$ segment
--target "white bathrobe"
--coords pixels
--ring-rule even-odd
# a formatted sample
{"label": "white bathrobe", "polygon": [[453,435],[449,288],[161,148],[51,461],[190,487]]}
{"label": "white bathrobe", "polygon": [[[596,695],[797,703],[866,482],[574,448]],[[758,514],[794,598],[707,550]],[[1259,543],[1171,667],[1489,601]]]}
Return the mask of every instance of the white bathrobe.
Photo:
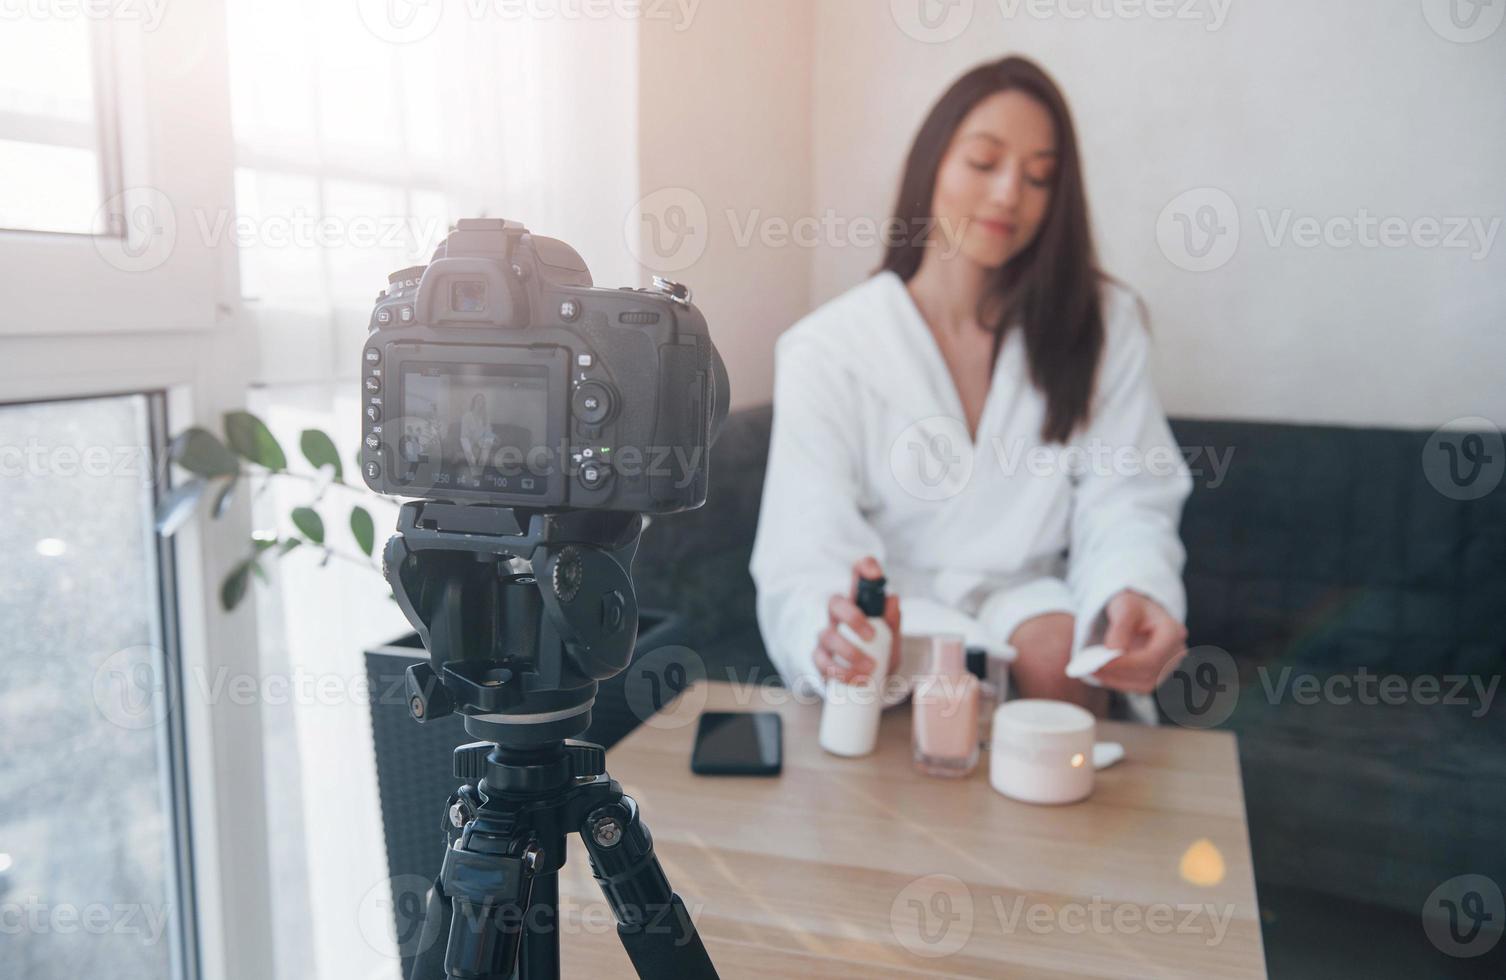
{"label": "white bathrobe", "polygon": [[[849,594],[853,562],[871,553],[882,563],[891,593],[900,596],[905,673],[920,669],[924,635],[950,631],[1011,657],[1008,638],[1025,619],[1056,610],[1076,616],[1074,654],[1102,635],[1105,603],[1124,588],[1148,595],[1180,620],[1185,614],[1179,516],[1192,482],[1152,386],[1148,365],[1150,338],[1132,294],[1112,284],[1103,288],[1106,337],[1089,422],[1066,446],[1042,444],[1045,399],[1030,381],[1022,333],[1010,331],[998,359],[974,442],[969,436],[960,399],[938,346],[900,278],[885,271],[814,311],[777,341],[773,428],[759,524],[750,569],[757,587],[757,616],[767,650],[787,685],[806,694],[823,687],[812,658],[832,594]],[[1136,714],[1153,716],[1148,699],[1136,698]]]}

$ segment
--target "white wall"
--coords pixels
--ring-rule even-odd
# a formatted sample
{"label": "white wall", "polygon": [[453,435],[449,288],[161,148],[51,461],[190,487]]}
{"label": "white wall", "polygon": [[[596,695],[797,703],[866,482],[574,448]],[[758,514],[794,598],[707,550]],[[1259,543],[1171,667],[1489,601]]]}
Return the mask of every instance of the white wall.
{"label": "white wall", "polygon": [[[733,408],[767,402],[772,389],[772,353],[775,337],[808,310],[811,252],[744,235],[748,222],[780,217],[792,221],[807,213],[811,196],[811,62],[816,12],[808,0],[704,0],[687,21],[645,20],[640,25],[639,159],[643,206],[627,218],[646,277],[659,273],[691,285],[729,370]],[[664,224],[655,240],[654,221]]]}
{"label": "white wall", "polygon": [[[1212,0],[1164,4],[1174,14],[1188,8],[1198,20],[1063,15],[1073,11],[1146,9],[1113,0],[962,0],[930,7],[971,23],[952,41],[923,44],[897,26],[923,0],[820,0],[815,28],[813,214],[884,216],[891,204],[903,156],[927,108],[959,73],[984,60],[1016,52],[1036,59],[1062,83],[1076,115],[1104,266],[1144,293],[1155,321],[1160,389],[1172,414],[1427,427],[1472,414],[1506,424],[1506,228],[1499,231],[1485,259],[1474,248],[1299,247],[1290,234],[1272,243],[1264,225],[1278,229],[1284,211],[1325,221],[1337,217],[1472,218],[1488,226],[1506,216],[1506,26],[1475,44],[1453,43],[1429,25],[1441,7],[1431,0],[1231,1],[1220,24]],[[1188,260],[1176,225],[1158,245],[1158,218],[1174,197],[1198,187],[1222,189],[1240,224],[1237,249],[1222,268],[1187,272],[1167,256]],[[812,305],[851,286],[877,264],[879,250],[827,244],[813,254]],[[1223,199],[1205,194],[1183,210]]]}

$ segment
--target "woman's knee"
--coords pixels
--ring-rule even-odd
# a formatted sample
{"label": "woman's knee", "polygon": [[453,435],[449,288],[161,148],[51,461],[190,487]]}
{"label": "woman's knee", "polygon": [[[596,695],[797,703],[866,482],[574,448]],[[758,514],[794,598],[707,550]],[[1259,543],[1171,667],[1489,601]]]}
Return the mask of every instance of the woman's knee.
{"label": "woman's knee", "polygon": [[1032,670],[1063,672],[1070,657],[1075,629],[1075,619],[1070,613],[1048,613],[1027,619],[1015,629],[1008,642],[1017,652],[1016,667]]}
{"label": "woman's knee", "polygon": [[1107,708],[1107,692],[1067,676],[1065,670],[1071,656],[1075,630],[1075,618],[1068,613],[1051,613],[1035,617],[1021,624],[1013,633],[1010,642],[1018,654],[1011,668],[1013,684],[1021,696],[1066,701],[1082,705],[1097,715],[1103,716]]}

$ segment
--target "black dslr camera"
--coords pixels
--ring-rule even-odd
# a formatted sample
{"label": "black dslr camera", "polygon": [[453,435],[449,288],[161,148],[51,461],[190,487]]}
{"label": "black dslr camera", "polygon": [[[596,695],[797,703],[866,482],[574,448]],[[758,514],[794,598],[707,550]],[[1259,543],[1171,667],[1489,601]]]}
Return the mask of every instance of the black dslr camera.
{"label": "black dslr camera", "polygon": [[383,494],[536,509],[589,509],[663,514],[699,507],[706,499],[709,448],[727,411],[728,383],[725,368],[687,287],[656,278],[654,290],[594,288],[589,270],[577,252],[563,241],[533,235],[519,222],[489,219],[460,220],[427,265],[398,271],[377,299],[363,356],[364,476],[368,487]]}

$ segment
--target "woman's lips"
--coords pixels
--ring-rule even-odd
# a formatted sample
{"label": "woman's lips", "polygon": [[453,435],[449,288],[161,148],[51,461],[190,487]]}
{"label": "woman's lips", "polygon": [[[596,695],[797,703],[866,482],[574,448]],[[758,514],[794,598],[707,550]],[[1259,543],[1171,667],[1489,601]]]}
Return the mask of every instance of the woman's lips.
{"label": "woman's lips", "polygon": [[1016,229],[1016,225],[1004,221],[989,219],[975,219],[977,225],[987,233],[1003,237],[1013,237]]}

